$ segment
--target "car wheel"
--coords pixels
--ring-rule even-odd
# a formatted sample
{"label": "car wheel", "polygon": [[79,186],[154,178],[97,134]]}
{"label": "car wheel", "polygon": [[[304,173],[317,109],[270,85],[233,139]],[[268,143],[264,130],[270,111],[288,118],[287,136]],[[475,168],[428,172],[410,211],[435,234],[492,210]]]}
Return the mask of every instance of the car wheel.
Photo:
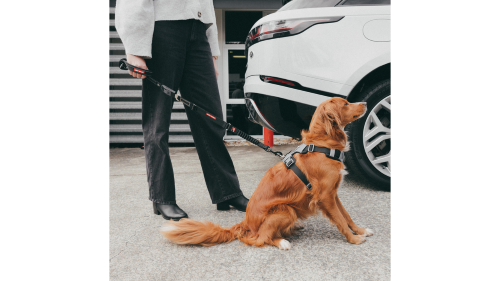
{"label": "car wheel", "polygon": [[356,102],[366,102],[368,107],[364,116],[358,120],[353,122],[346,128],[351,142],[351,147],[350,151],[346,153],[346,163],[347,169],[352,171],[357,174],[365,176],[379,188],[386,190],[390,190],[391,165],[390,157],[391,149],[390,141],[391,143],[391,107],[390,80],[385,80],[375,84],[363,92]]}

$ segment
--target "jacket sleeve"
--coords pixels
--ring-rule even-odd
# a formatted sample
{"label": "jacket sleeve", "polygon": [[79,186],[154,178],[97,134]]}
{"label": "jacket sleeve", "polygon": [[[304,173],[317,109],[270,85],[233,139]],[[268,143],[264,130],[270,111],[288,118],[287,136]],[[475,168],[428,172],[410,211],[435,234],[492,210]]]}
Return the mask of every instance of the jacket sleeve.
{"label": "jacket sleeve", "polygon": [[153,0],[118,0],[116,4],[115,17],[115,25],[118,33],[125,47],[126,53],[142,57],[143,58],[152,58],[151,49],[153,35],[155,18]]}
{"label": "jacket sleeve", "polygon": [[216,22],[215,13],[215,11],[213,17],[214,21],[213,23],[206,31],[207,38],[211,48],[212,56],[220,56],[220,52],[218,42],[218,34]]}

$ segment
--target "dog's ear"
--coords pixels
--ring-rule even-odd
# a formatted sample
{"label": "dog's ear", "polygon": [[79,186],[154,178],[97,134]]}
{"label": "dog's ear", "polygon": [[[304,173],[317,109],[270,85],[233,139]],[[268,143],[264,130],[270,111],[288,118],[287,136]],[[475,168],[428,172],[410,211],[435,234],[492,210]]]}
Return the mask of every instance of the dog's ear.
{"label": "dog's ear", "polygon": [[325,130],[327,134],[328,135],[333,137],[333,135],[334,131],[338,128],[340,128],[340,119],[337,113],[333,111],[325,110],[324,109],[323,116],[323,123]]}
{"label": "dog's ear", "polygon": [[344,144],[347,140],[347,138],[345,134],[341,125],[342,124],[341,119],[339,113],[332,109],[328,110],[329,109],[324,109],[323,116],[324,126],[326,134],[330,136],[331,138],[336,140]]}

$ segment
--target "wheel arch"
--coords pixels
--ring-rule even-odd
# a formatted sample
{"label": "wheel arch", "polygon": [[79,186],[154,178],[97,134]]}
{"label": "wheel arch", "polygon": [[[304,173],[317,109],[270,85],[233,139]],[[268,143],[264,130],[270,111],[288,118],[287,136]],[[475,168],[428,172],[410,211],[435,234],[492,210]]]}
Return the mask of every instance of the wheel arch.
{"label": "wheel arch", "polygon": [[347,100],[350,102],[356,102],[363,90],[378,82],[383,80],[390,79],[390,71],[391,63],[387,63],[376,68],[363,77],[355,86],[349,94],[348,93]]}

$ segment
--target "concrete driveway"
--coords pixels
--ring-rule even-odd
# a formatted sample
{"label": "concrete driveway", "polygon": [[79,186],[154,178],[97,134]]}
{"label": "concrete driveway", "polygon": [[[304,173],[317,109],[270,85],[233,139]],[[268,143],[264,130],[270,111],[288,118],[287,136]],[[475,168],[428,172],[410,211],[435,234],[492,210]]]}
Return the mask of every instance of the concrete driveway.
{"label": "concrete driveway", "polygon": [[[112,148],[110,152],[110,280],[390,280],[390,193],[377,190],[357,175],[348,175],[339,191],[339,198],[357,225],[373,229],[375,233],[360,245],[351,245],[345,238],[327,219],[320,215],[310,218],[304,222],[305,228],[289,239],[292,245],[291,251],[284,251],[274,247],[257,248],[244,246],[242,242],[236,241],[211,247],[175,245],[167,241],[157,230],[165,222],[162,217],[153,214],[152,205],[148,198],[144,153],[140,148]],[[225,226],[231,226],[244,219],[244,213],[233,209],[225,212],[219,211],[212,205],[207,191],[195,147],[178,147],[170,149],[174,168],[178,205],[186,211],[191,219],[206,220]],[[267,170],[279,162],[279,158],[271,155],[254,146],[227,147],[234,162],[244,194],[249,198]],[[288,152],[297,145],[276,146],[276,150]]]}

